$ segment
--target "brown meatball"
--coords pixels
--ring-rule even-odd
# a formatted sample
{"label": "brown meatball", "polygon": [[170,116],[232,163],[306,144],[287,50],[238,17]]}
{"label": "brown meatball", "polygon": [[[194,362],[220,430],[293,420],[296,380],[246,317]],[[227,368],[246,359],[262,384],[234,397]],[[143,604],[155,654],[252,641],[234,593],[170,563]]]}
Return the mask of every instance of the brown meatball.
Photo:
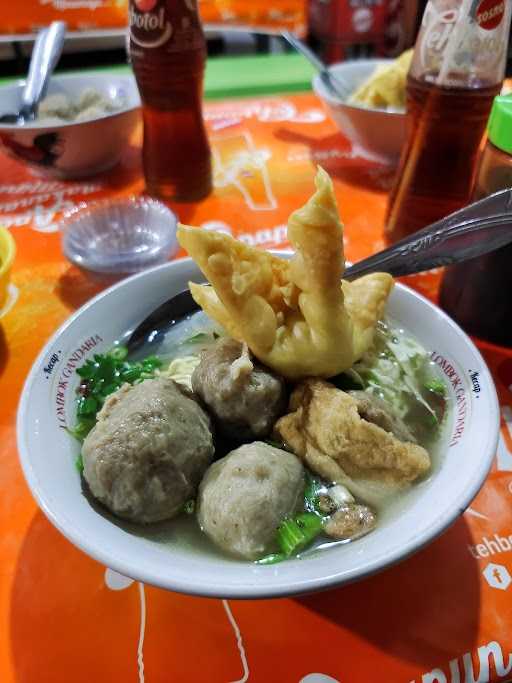
{"label": "brown meatball", "polygon": [[283,412],[286,406],[286,397],[284,380],[255,361],[249,354],[248,349],[234,339],[222,338],[216,344],[202,352],[201,360],[192,376],[192,389],[202,399],[215,419],[220,432],[229,437],[240,439],[262,438],[268,435],[277,419]]}
{"label": "brown meatball", "polygon": [[210,466],[200,485],[198,500],[198,520],[202,529],[217,546],[231,555],[251,560],[256,559],[271,551],[276,541],[276,531],[282,521],[302,508],[304,492],[304,470],[298,458],[292,454],[273,447],[263,442],[255,442],[241,446]]}
{"label": "brown meatball", "polygon": [[84,441],[82,452],[85,478],[93,495],[118,516],[142,523],[155,522],[171,518],[180,512],[184,503],[196,494],[197,488],[213,457],[214,449],[209,417],[197,402],[191,398],[190,392],[170,379],[161,377],[147,380],[133,386],[126,384],[108,398],[99,414],[97,423]]}

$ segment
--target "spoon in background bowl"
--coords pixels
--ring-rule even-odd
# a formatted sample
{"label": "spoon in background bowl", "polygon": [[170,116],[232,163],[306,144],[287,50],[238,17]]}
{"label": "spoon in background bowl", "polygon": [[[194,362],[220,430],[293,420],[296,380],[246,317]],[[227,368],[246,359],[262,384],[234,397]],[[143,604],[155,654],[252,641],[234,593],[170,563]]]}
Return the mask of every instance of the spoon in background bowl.
{"label": "spoon in background bowl", "polygon": [[292,47],[306,58],[319,73],[321,79],[330,92],[337,98],[343,101],[347,99],[351,93],[351,89],[348,84],[341,79],[330,72],[327,65],[304,43],[289,31],[282,31],[281,35]]}
{"label": "spoon in background bowl", "polygon": [[63,48],[66,29],[66,24],[61,21],[55,21],[47,28],[40,31],[37,35],[31,57],[27,79],[21,97],[21,109],[16,113],[8,113],[0,116],[0,124],[15,124],[22,125],[35,119],[40,101],[45,95],[50,77],[58,62]]}
{"label": "spoon in background bowl", "polygon": [[[495,250],[512,242],[512,188],[491,195],[477,202],[473,203],[404,239],[388,248],[347,268],[343,275],[344,279],[351,280],[373,272],[387,272],[394,276],[400,276],[418,273],[437,267],[450,265],[476,257]],[[125,343],[131,354],[144,344],[157,344],[165,331],[185,317],[199,309],[188,289],[161,304],[137,326]]]}

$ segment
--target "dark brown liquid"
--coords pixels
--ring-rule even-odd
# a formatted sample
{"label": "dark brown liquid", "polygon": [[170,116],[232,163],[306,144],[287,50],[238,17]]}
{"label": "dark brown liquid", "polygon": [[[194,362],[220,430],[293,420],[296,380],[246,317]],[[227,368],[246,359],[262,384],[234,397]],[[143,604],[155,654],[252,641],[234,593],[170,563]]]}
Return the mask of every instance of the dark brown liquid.
{"label": "dark brown liquid", "polygon": [[153,99],[154,105],[146,100],[143,110],[144,130],[143,161],[147,189],[150,194],[179,201],[191,201],[203,198],[210,192],[212,182],[210,149],[202,116],[202,69],[194,78],[185,76],[181,81],[174,79],[172,84],[164,84],[164,88],[173,95],[163,102],[161,97]]}
{"label": "dark brown liquid", "polygon": [[[440,291],[440,304],[467,332],[495,343],[512,347],[512,244],[485,255],[450,267],[445,270]],[[512,186],[512,157],[488,142],[480,166],[474,200],[479,199],[495,192]]]}
{"label": "dark brown liquid", "polygon": [[147,106],[143,108],[144,130],[143,163],[148,194],[178,201],[192,201],[201,199],[208,195],[211,189],[211,167],[210,152],[204,128],[193,111],[184,108],[176,111],[157,110]]}
{"label": "dark brown liquid", "polygon": [[[202,96],[206,49],[203,35],[197,12],[193,13],[184,2],[177,3],[173,0],[159,0],[152,13],[157,18],[161,13],[173,28],[171,35],[167,42],[157,47],[143,48],[131,38],[131,60],[143,104],[144,135],[143,150],[143,164],[148,193],[168,200],[185,201],[195,201],[208,195],[212,188],[211,154],[202,114]],[[155,39],[159,34],[146,33],[136,28],[139,32],[138,38],[144,40]],[[138,17],[144,19],[151,15],[141,12]],[[137,10],[133,0],[130,4],[132,11]]]}
{"label": "dark brown liquid", "polygon": [[407,84],[407,139],[401,158],[396,181],[391,194],[386,222],[386,237],[389,242],[395,242],[455,211],[469,202],[473,182],[476,159],[494,97],[499,91],[501,84],[477,88],[446,88],[419,81],[409,77]]}
{"label": "dark brown liquid", "polygon": [[440,305],[469,333],[498,344],[512,347],[512,244],[494,252],[448,268],[445,273],[440,292]]}

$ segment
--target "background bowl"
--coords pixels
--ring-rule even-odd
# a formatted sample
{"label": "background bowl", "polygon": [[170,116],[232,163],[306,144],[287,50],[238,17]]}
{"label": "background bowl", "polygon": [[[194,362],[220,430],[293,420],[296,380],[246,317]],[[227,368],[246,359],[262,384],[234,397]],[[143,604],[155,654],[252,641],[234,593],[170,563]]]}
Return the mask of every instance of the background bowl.
{"label": "background bowl", "polygon": [[[391,295],[387,311],[397,324],[410,330],[451,374],[451,382],[447,378],[448,395],[454,406],[464,406],[463,416],[457,412],[457,437],[454,418],[447,421],[441,443],[443,455],[428,478],[410,489],[401,502],[400,513],[383,517],[375,531],[352,543],[340,545],[301,560],[295,559],[267,567],[235,560],[178,541],[172,533],[164,541],[148,528],[132,527],[97,509],[84,494],[75,462],[80,447],[64,428],[75,423],[75,399],[79,378],[74,370],[97,352],[104,352],[131,330],[154,308],[186,287],[188,280],[200,282],[204,278],[191,259],[183,259],[146,271],[121,282],[86,304],[57,331],[35,362],[24,387],[18,414],[18,446],[24,474],[34,497],[47,517],[72,543],[103,564],[127,576],[174,591],[209,596],[241,598],[275,597],[323,589],[359,579],[402,559],[433,539],[463,512],[484,482],[496,451],[499,427],[498,405],[493,380],[477,349],[461,329],[435,306],[412,290],[398,284]],[[480,390],[476,401],[468,371],[478,372]]]}
{"label": "background bowl", "polygon": [[15,242],[9,230],[0,226],[0,312],[3,307],[7,299],[10,276],[12,265],[15,257],[16,249]]}
{"label": "background bowl", "polygon": [[[333,96],[321,80],[320,75],[316,74],[313,79],[313,88],[318,97],[323,101],[333,119],[341,130],[351,141],[355,150],[362,156],[385,163],[394,163],[398,161],[405,138],[405,124],[406,116],[405,112],[396,111],[388,111],[349,104]],[[373,73],[377,66],[389,64],[394,60],[384,59],[363,59],[361,60],[344,62],[330,66],[329,71],[347,84],[351,94]]]}
{"label": "background bowl", "polygon": [[[94,74],[53,76],[49,84],[48,95],[64,94],[76,100],[86,88],[93,88],[112,101],[122,97],[127,104],[116,111],[87,121],[55,123],[34,122],[21,126],[14,124],[0,124],[0,143],[10,155],[37,168],[47,175],[58,178],[77,178],[89,176],[106,170],[117,164],[140,120],[140,100],[134,76],[109,74]],[[0,87],[0,114],[19,111],[20,98],[24,82],[20,81],[15,84]]]}

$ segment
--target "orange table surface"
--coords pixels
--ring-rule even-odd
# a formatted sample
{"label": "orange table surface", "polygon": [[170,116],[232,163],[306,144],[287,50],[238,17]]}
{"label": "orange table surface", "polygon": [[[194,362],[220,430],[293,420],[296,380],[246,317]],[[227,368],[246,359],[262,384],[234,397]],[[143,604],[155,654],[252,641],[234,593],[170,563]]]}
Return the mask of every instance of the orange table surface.
{"label": "orange table surface", "polygon": [[[512,680],[512,352],[480,344],[497,382],[502,414],[501,440],[492,473],[470,509],[440,538],[406,561],[360,583],[319,594],[290,599],[239,602],[203,599],[162,591],[119,576],[81,553],[59,534],[37,508],[27,488],[18,462],[15,425],[16,409],[25,376],[48,337],[73,311],[108,284],[105,280],[79,271],[62,257],[57,226],[60,213],[82,201],[141,191],[140,144],[136,139],[115,171],[82,182],[58,182],[39,176],[7,157],[0,156],[0,223],[10,227],[18,248],[7,305],[0,314],[0,683],[168,683],[176,681],[318,683],[479,683]],[[345,229],[347,257],[356,260],[382,247],[382,224],[393,171],[360,158],[328,118],[314,94],[231,101],[207,105],[206,114],[215,162],[215,192],[199,205],[173,205],[182,222],[230,231],[236,237],[264,248],[285,246],[287,216],[312,194],[315,164],[320,164],[332,175]],[[407,280],[430,298],[436,297],[439,273],[433,272]]]}

